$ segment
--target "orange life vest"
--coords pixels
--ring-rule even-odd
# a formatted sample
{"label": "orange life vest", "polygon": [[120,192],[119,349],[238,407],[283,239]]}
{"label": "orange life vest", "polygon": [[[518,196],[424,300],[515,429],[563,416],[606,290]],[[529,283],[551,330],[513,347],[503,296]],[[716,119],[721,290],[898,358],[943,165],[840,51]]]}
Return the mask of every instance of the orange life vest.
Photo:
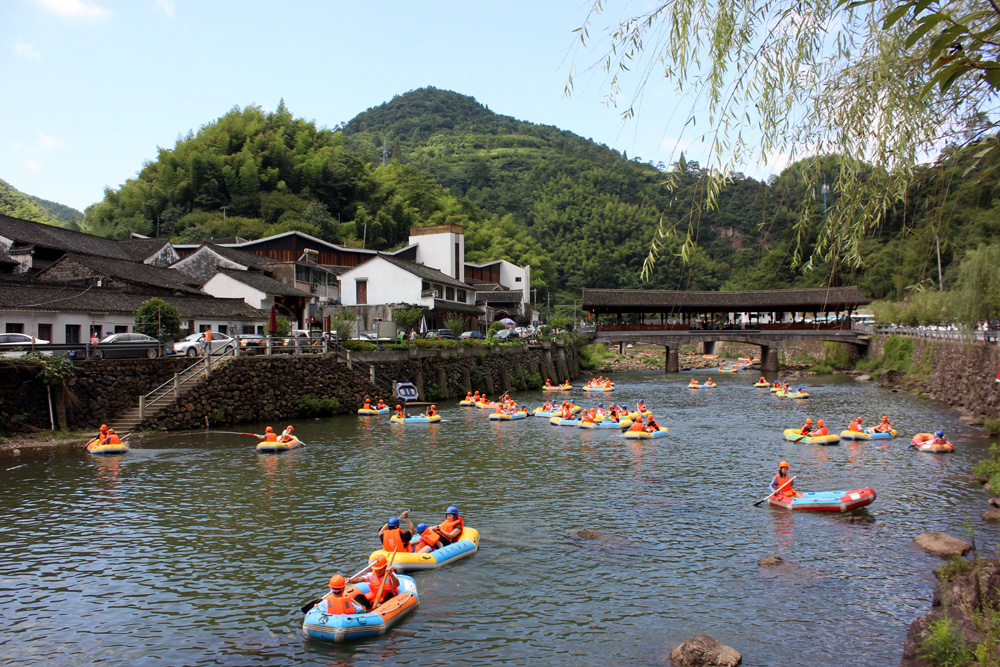
{"label": "orange life vest", "polygon": [[106,444],[121,444],[121,441],[117,434],[112,434],[106,437]]}
{"label": "orange life vest", "polygon": [[424,546],[429,546],[433,549],[440,541],[440,536],[432,528],[427,528],[424,532],[420,534],[420,541],[414,545],[414,551],[417,551]]}
{"label": "orange life vest", "polygon": [[371,399],[365,399],[364,402],[364,409],[371,409],[370,400]]}
{"label": "orange life vest", "polygon": [[642,420],[638,418],[632,425],[630,429],[632,431],[641,432],[646,431]]}
{"label": "orange life vest", "polygon": [[345,615],[358,613],[350,598],[342,595],[338,596],[332,592],[323,598],[326,603],[327,614],[334,615]]}
{"label": "orange life vest", "polygon": [[[369,592],[364,594],[369,601],[373,608],[388,598],[392,597],[398,593],[398,587],[391,581],[392,573],[387,567],[382,577],[373,571],[364,577],[369,582]],[[382,591],[381,599],[375,600],[379,588],[383,579],[387,579]]]}
{"label": "orange life vest", "polygon": [[808,435],[811,432],[812,428],[812,424],[810,423],[805,423],[799,430],[800,434],[804,435]]}
{"label": "orange life vest", "polygon": [[443,533],[450,533],[454,530],[456,526],[460,529],[458,536],[454,537],[455,538],[448,537],[449,540],[454,541],[459,539],[464,528],[464,523],[460,515],[456,520],[450,521],[446,520],[441,522],[440,529]]}
{"label": "orange life vest", "polygon": [[269,432],[265,434],[264,441],[269,442],[277,442],[278,439],[276,434],[272,432]]}
{"label": "orange life vest", "polygon": [[[791,478],[787,476],[782,476],[777,473],[774,477],[775,488],[777,489],[786,484]],[[788,496],[796,495],[791,483],[789,483],[778,491],[777,490],[773,493]]]}
{"label": "orange life vest", "polygon": [[401,534],[402,531],[398,528],[386,528],[382,533],[382,537],[383,549],[390,552],[400,552],[409,553],[411,550],[409,544],[404,541]]}
{"label": "orange life vest", "polygon": [[809,434],[813,436],[818,436],[829,435],[829,431],[827,427],[822,426],[814,430]]}
{"label": "orange life vest", "polygon": [[862,431],[861,425],[859,424],[857,420],[852,420],[849,425],[848,430],[853,431]]}

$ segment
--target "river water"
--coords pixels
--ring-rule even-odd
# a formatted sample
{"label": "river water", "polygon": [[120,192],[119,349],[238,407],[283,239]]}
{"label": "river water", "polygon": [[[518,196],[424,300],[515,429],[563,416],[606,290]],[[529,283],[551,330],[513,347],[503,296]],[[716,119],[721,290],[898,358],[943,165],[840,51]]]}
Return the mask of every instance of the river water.
{"label": "river water", "polygon": [[[278,455],[258,455],[252,438],[210,432],[148,436],[123,457],[56,454],[6,459],[0,469],[0,610],[7,626],[0,638],[0,665],[368,665],[372,664],[665,665],[670,648],[696,634],[707,633],[742,652],[745,665],[888,665],[898,663],[909,622],[929,609],[936,560],[911,544],[915,534],[940,529],[962,538],[967,524],[982,549],[997,544],[997,530],[981,521],[985,494],[968,476],[971,465],[987,454],[987,440],[942,405],[835,376],[814,378],[810,401],[782,400],[752,387],[756,374],[714,376],[719,388],[692,392],[685,387],[692,374],[619,373],[613,399],[631,404],[643,398],[671,433],[666,439],[629,442],[613,432],[549,426],[546,419],[489,423],[484,411],[439,404],[446,421],[422,428],[351,416],[297,423],[296,433],[309,447]],[[483,535],[478,554],[441,570],[416,574],[421,606],[386,635],[344,646],[311,642],[301,635],[301,604],[323,593],[331,574],[359,571],[376,545],[376,530],[390,516],[410,507],[415,522],[437,523],[450,503]],[[846,523],[831,515],[804,515],[758,506],[779,460],[788,459],[802,491],[873,487],[879,492],[868,523]],[[823,447],[785,442],[780,433],[812,416],[840,429],[858,413],[871,420],[886,412],[906,436],[893,441]],[[909,435],[943,427],[958,450],[945,456],[907,451]],[[517,400],[534,407],[543,401],[541,393],[521,393]],[[763,569],[758,560],[780,554],[785,564]],[[584,398],[578,389],[571,396],[586,407],[611,397]]]}

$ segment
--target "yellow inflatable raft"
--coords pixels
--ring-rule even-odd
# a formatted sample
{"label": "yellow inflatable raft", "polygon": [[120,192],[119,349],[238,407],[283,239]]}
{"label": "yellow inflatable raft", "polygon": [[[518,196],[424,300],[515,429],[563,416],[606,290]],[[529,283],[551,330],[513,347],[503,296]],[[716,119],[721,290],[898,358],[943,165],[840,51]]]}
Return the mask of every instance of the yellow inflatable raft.
{"label": "yellow inflatable raft", "polygon": [[[393,569],[399,572],[434,569],[468,556],[472,555],[478,550],[479,530],[465,526],[457,541],[428,553],[396,553],[393,563]],[[383,556],[388,560],[391,554],[383,549],[373,551],[369,558],[369,562],[374,561],[379,555]],[[411,542],[417,542],[420,538],[415,536]]]}

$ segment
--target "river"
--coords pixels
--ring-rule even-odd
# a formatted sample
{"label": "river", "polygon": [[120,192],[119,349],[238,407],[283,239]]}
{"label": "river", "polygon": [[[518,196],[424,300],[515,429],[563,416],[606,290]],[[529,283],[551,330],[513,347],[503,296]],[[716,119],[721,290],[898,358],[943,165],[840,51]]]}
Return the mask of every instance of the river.
{"label": "river", "polygon": [[[161,434],[142,438],[126,456],[99,458],[84,454],[33,454],[1,462],[0,609],[7,625],[0,646],[3,665],[367,665],[374,664],[643,665],[666,664],[669,649],[696,634],[707,633],[742,652],[745,665],[881,666],[898,663],[909,622],[929,609],[936,559],[911,544],[916,534],[939,529],[963,538],[963,524],[973,527],[980,548],[997,545],[997,529],[982,522],[985,494],[967,473],[987,452],[988,440],[940,404],[837,376],[812,377],[809,401],[782,400],[751,386],[757,374],[715,375],[717,389],[687,390],[690,375],[703,380],[710,373],[617,373],[614,394],[590,399],[577,389],[570,395],[586,407],[612,398],[631,405],[643,398],[671,434],[659,440],[628,441],[613,432],[549,426],[546,419],[490,423],[483,411],[441,402],[442,424],[401,427],[383,418],[340,417],[297,423],[295,432],[309,446],[280,455],[257,455],[252,437],[211,433]],[[442,570],[415,574],[421,600],[419,608],[386,635],[343,646],[312,642],[302,637],[300,605],[322,593],[331,574],[359,571],[376,545],[376,530],[388,517],[411,507],[414,522],[437,523],[450,503],[482,534],[479,553]],[[787,459],[802,491],[875,487],[879,498],[864,511],[873,521],[849,524],[832,515],[805,515],[757,506],[780,459]],[[780,432],[813,416],[840,430],[858,413],[871,420],[886,412],[906,436],[890,441],[823,447],[785,442]],[[907,451],[910,435],[942,427],[958,448],[951,456]],[[543,400],[541,393],[520,393],[517,400],[534,408]],[[757,561],[773,554],[785,559],[780,567],[764,568]]]}

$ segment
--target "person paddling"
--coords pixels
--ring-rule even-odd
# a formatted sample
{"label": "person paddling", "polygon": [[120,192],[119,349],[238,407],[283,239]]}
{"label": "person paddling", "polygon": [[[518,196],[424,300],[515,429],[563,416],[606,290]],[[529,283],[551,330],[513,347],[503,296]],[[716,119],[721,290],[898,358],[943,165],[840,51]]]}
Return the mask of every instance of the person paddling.
{"label": "person paddling", "polygon": [[329,585],[330,593],[322,598],[326,605],[325,612],[330,615],[346,615],[363,613],[367,610],[364,605],[359,603],[353,598],[345,594],[346,580],[342,575],[336,574],[330,578]]}
{"label": "person paddling", "polygon": [[[409,517],[409,510],[406,510],[397,517],[390,517],[387,522],[379,530],[378,534],[382,544],[382,548],[389,552],[397,551],[407,553],[411,552],[410,542],[413,535],[416,531]],[[409,530],[403,531],[400,527],[400,519],[404,519]]]}
{"label": "person paddling", "polygon": [[794,489],[794,480],[788,476],[789,464],[787,461],[780,461],[778,473],[772,479],[770,486],[775,495],[781,495],[790,497],[801,498],[803,495]]}
{"label": "person paddling", "polygon": [[[374,609],[398,593],[399,581],[394,571],[389,567],[385,556],[377,555],[372,565],[372,570],[367,574],[353,577],[345,583],[357,583],[365,580],[369,585],[369,592],[365,594],[369,609]],[[381,587],[383,593],[378,597],[378,592]]]}

